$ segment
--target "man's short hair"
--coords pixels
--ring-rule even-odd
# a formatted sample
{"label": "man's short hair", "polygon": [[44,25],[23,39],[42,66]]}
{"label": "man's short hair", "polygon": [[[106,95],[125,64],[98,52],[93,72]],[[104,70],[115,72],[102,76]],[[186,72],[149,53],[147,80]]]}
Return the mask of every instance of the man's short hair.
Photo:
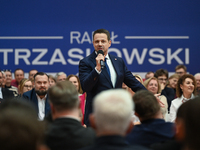
{"label": "man's short hair", "polygon": [[103,33],[107,35],[107,38],[109,42],[110,40],[110,34],[108,30],[104,29],[99,29],[95,31],[94,30],[93,36],[93,40],[95,35],[95,34],[99,33]]}
{"label": "man's short hair", "polygon": [[156,98],[150,91],[146,90],[141,90],[137,92],[136,92],[133,97],[133,98],[135,105],[135,111],[143,120],[150,119],[156,115],[160,110],[160,106]]}
{"label": "man's short hair", "polygon": [[154,77],[159,78],[157,77],[162,76],[165,75],[168,79],[168,71],[164,69],[160,69],[156,70],[156,72],[154,73]]}
{"label": "man's short hair", "polygon": [[49,80],[49,77],[46,73],[42,72],[37,72],[34,76],[34,82],[37,75],[41,75],[40,76],[46,75],[48,78]]}
{"label": "man's short hair", "polygon": [[102,92],[95,97],[93,106],[94,112],[95,123],[98,131],[109,131],[121,134],[124,134],[128,127],[132,119],[132,113],[134,105],[131,97],[130,93],[125,90],[121,89],[110,89],[112,90],[107,90]]}
{"label": "man's short hair", "polygon": [[64,74],[65,76],[66,74],[66,78],[67,77],[66,73],[62,72],[58,72],[55,76],[56,80],[57,78],[57,77]]}
{"label": "man's short hair", "polygon": [[182,70],[183,68],[186,73],[187,71],[187,67],[185,65],[181,64],[179,66],[178,64],[175,68],[175,71],[182,68]]}
{"label": "man's short hair", "polygon": [[43,122],[38,121],[37,117],[37,113],[35,109],[36,108],[33,108],[31,104],[25,101],[21,100],[8,100],[10,101],[5,101],[1,103],[0,108],[0,144],[1,150],[35,150],[37,149],[39,145],[43,144],[44,136],[44,131],[45,127],[43,123]]}
{"label": "man's short hair", "polygon": [[59,82],[55,85],[49,88],[49,93],[48,91],[49,97],[49,99],[52,104],[53,104],[54,108],[58,111],[70,110],[79,107],[79,101],[78,92],[74,85],[69,81],[62,81],[64,82]]}
{"label": "man's short hair", "polygon": [[179,108],[177,112],[177,119],[182,119],[184,127],[185,137],[184,141],[183,141],[188,147],[189,148],[196,150],[199,149],[200,137],[200,119],[198,118],[200,113],[200,97],[197,97],[192,100],[190,100],[182,104]]}
{"label": "man's short hair", "polygon": [[21,70],[23,73],[24,75],[24,70],[20,69],[22,68],[17,68],[16,70],[15,68],[14,74],[15,76],[16,71]]}

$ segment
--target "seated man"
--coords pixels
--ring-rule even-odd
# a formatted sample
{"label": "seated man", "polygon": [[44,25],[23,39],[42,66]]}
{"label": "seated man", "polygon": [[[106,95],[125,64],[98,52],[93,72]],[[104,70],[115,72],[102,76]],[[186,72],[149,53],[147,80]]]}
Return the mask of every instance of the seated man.
{"label": "seated man", "polygon": [[174,136],[174,124],[169,122],[165,122],[162,118],[162,116],[160,106],[156,98],[150,91],[142,90],[138,92],[133,96],[133,99],[135,103],[135,112],[136,116],[138,116],[141,122],[141,124],[134,127],[130,134],[128,134],[126,138],[129,143],[133,144],[137,144],[149,147],[152,144],[172,139]]}
{"label": "seated man", "polygon": [[127,144],[124,137],[132,128],[133,125],[132,120],[133,102],[131,96],[127,91],[120,89],[113,89],[111,90],[103,91],[95,97],[94,102],[93,109],[94,111],[92,115],[90,115],[90,125],[96,130],[97,136],[95,143],[92,146],[84,148],[83,150],[105,150],[103,149],[112,150],[144,150],[148,149],[140,146],[134,146]]}
{"label": "seated man", "polygon": [[11,85],[18,88],[18,86],[20,82],[24,77],[24,71],[21,69],[19,68],[15,70],[14,73],[15,79],[11,81]]}
{"label": "seated man", "polygon": [[49,113],[50,109],[49,101],[48,100],[48,96],[47,92],[49,87],[49,78],[47,74],[43,72],[39,72],[34,75],[34,83],[35,87],[31,90],[24,93],[23,93],[22,97],[26,100],[30,101],[36,108],[36,109],[38,112],[38,116],[39,120],[43,120],[45,116]]}
{"label": "seated man", "polygon": [[49,126],[46,136],[46,143],[49,147],[52,150],[66,150],[68,149],[73,150],[85,147],[86,146],[91,145],[94,141],[96,135],[93,129],[89,128],[84,128],[81,124],[80,111],[79,107],[80,103],[79,102],[78,91],[77,91],[75,86],[69,81],[62,81],[64,82],[59,82],[55,85],[50,88],[49,91],[49,97],[53,121]]}

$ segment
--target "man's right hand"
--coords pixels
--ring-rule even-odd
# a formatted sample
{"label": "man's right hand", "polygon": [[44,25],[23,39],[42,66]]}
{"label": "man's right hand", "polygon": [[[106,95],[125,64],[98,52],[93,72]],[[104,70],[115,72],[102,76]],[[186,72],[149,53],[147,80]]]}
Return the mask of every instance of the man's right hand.
{"label": "man's right hand", "polygon": [[96,58],[96,69],[100,72],[101,71],[101,67],[100,60],[103,60],[104,62],[105,56],[101,55],[103,54],[98,54]]}

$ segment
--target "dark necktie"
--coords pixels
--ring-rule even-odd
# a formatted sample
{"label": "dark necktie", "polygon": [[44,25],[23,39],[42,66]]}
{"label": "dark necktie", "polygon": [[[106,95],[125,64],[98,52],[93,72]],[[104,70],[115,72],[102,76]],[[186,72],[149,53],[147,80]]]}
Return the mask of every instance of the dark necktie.
{"label": "dark necktie", "polygon": [[111,77],[109,68],[107,64],[107,58],[105,58],[105,66],[109,75],[110,79]]}

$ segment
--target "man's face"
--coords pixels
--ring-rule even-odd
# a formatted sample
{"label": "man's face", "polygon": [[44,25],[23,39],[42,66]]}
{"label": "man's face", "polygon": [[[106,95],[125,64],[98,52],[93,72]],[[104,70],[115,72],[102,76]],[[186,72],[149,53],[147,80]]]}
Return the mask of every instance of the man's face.
{"label": "man's face", "polygon": [[197,88],[200,88],[200,75],[196,75],[198,76],[195,76],[195,79],[197,84]]}
{"label": "man's face", "polygon": [[2,73],[0,71],[0,87],[2,87],[2,80],[3,76],[2,78]]}
{"label": "man's face", "polygon": [[164,75],[160,76],[158,76],[158,80],[160,84],[162,84],[166,85],[167,79],[168,78]]}
{"label": "man's face", "polygon": [[101,50],[104,52],[104,55],[107,55],[108,51],[108,49],[111,45],[111,41],[112,40],[108,41],[107,36],[105,33],[97,33],[94,35],[93,44],[94,48],[97,53],[100,49]]}
{"label": "man's face", "polygon": [[38,72],[37,70],[33,70],[29,72],[29,79],[33,79],[35,74]]}
{"label": "man's face", "polygon": [[146,80],[152,77],[154,77],[154,73],[148,73],[150,74],[146,74]]}
{"label": "man's face", "polygon": [[66,75],[64,74],[60,75],[57,77],[57,82],[66,81]]}
{"label": "man's face", "polygon": [[176,74],[179,74],[177,75],[182,76],[186,74],[185,70],[182,68],[176,70]]}
{"label": "man's face", "polygon": [[36,93],[40,96],[45,96],[47,93],[49,86],[49,81],[47,76],[45,75],[37,75],[35,78],[35,82],[34,80],[35,85],[35,89]]}
{"label": "man's face", "polygon": [[12,76],[11,72],[7,71],[5,71],[6,77],[6,83],[9,83],[10,84],[12,80]]}
{"label": "man's face", "polygon": [[18,83],[24,78],[24,74],[22,70],[17,70],[15,73],[15,78]]}

